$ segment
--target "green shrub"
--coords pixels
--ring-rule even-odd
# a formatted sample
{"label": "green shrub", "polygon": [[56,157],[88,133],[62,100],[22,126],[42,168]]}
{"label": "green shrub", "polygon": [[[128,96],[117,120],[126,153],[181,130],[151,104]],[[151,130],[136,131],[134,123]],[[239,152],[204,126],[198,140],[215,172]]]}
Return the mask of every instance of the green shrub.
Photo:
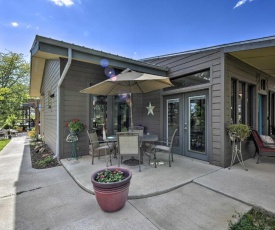
{"label": "green shrub", "polygon": [[52,156],[49,156],[45,158],[44,159],[37,162],[37,164],[39,168],[43,168],[49,164],[52,164],[50,163],[54,162],[54,160]]}
{"label": "green shrub", "polygon": [[232,217],[239,218],[240,218],[238,222],[234,224],[230,221],[229,222],[229,229],[232,230],[267,230],[265,229],[275,230],[275,217],[271,215],[269,215],[266,211],[262,210],[258,210],[253,208],[250,212],[247,213],[242,216],[238,213]]}

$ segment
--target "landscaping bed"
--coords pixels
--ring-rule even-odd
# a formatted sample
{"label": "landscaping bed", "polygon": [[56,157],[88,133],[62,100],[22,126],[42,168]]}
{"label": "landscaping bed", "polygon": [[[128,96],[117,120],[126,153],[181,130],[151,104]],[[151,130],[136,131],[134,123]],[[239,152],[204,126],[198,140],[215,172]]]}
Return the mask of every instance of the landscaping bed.
{"label": "landscaping bed", "polygon": [[231,222],[229,222],[229,229],[232,230],[275,230],[275,216],[268,214],[266,211],[253,208],[251,211],[241,216],[241,214],[237,214],[232,217],[236,218],[240,218],[238,222],[234,224]]}
{"label": "landscaping bed", "polygon": [[53,158],[53,153],[49,146],[41,141],[33,140],[30,143],[30,150],[32,165],[33,168],[38,169],[42,169],[54,167],[62,165],[58,162],[58,160]]}

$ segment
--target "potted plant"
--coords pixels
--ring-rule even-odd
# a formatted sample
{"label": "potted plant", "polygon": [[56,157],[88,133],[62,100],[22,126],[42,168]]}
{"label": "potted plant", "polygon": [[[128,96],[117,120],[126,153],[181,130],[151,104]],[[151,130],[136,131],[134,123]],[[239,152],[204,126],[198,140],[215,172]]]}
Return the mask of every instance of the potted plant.
{"label": "potted plant", "polygon": [[75,118],[76,119],[72,119],[70,122],[66,123],[66,127],[68,127],[69,128],[71,133],[75,133],[76,134],[84,129],[85,129],[85,125],[82,122],[81,123],[79,119]]}
{"label": "potted plant", "polygon": [[[249,126],[244,124],[232,124],[227,126],[227,130],[230,137],[230,139],[233,143],[232,150],[232,156],[231,163],[229,168],[230,170],[235,161],[236,157],[240,163],[246,171],[248,170],[245,166],[243,160],[241,150],[241,142],[242,142],[248,138],[250,136],[251,130]],[[238,145],[239,142],[239,147]]]}
{"label": "potted plant", "polygon": [[132,175],[131,171],[127,169],[118,167],[109,167],[111,168],[103,169],[99,170],[93,173],[91,179],[93,186],[96,199],[101,209],[106,212],[114,212],[119,210],[123,208],[127,200],[129,189],[130,182]]}
{"label": "potted plant", "polygon": [[227,126],[228,133],[230,137],[231,141],[235,141],[236,138],[240,140],[241,141],[243,141],[249,137],[251,133],[251,130],[249,126],[244,124],[232,124]]}

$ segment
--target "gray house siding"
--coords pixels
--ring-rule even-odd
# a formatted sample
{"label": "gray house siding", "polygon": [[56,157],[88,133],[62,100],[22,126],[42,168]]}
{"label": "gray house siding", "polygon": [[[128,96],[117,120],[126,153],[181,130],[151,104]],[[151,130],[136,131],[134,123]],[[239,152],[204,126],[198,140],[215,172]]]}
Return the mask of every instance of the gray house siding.
{"label": "gray house siding", "polygon": [[[146,131],[150,133],[153,133],[159,135],[161,134],[161,130],[159,129],[164,125],[160,123],[160,115],[161,117],[160,110],[161,106],[160,95],[160,91],[158,90],[156,91],[155,91],[145,94],[142,95],[142,110],[141,108],[143,123],[142,121],[142,125],[146,127]],[[154,115],[150,114],[148,116],[148,111],[146,107],[148,107],[150,102],[152,106],[156,106],[155,107],[153,110]]]}
{"label": "gray house siding", "polygon": [[[45,139],[45,141],[50,148],[55,152],[56,144],[56,120],[57,112],[56,97],[50,98],[48,94],[52,94],[56,95],[56,89],[57,85],[60,75],[60,64],[59,60],[47,60],[46,62],[42,87],[44,92],[44,116],[43,127],[44,127],[42,135],[44,135]],[[50,103],[51,107],[49,108]]]}
{"label": "gray house siding", "polygon": [[[209,100],[210,104],[208,118],[209,116],[209,128],[208,132],[210,139],[208,140],[209,144],[209,156],[210,154],[209,162],[214,165],[223,166],[223,157],[224,151],[223,142],[224,124],[222,115],[224,110],[223,97],[223,76],[222,59],[223,55],[220,49],[216,49],[218,50],[213,50],[195,53],[186,54],[171,56],[155,58],[156,59],[147,60],[145,61],[153,64],[162,65],[170,68],[168,74],[168,76],[170,79],[206,69],[210,69],[211,79],[211,83],[204,86],[201,85],[190,88],[184,88],[180,90],[175,90],[174,93],[181,93],[190,92],[190,90],[195,91],[203,89],[209,89]],[[163,124],[161,124],[160,130],[163,130]],[[169,94],[173,94],[173,91],[169,91]],[[168,92],[164,92],[163,95],[167,93]],[[156,112],[157,115],[157,109]]]}
{"label": "gray house siding", "polygon": [[[259,79],[257,79],[257,76],[260,76],[264,78],[268,79],[268,84],[269,90],[274,91],[274,78],[245,63],[235,58],[230,55],[226,55],[225,60],[225,114],[224,112],[225,120],[225,125],[230,123],[231,117],[231,79],[237,79],[243,82],[249,83],[256,86],[256,97],[254,103],[256,109],[255,110],[253,115],[254,117],[254,127],[252,128],[258,129],[258,113],[256,112],[258,107],[258,103],[257,96],[259,92]],[[242,152],[244,159],[249,158],[254,156],[255,150],[254,144],[250,138],[243,144]],[[231,159],[231,142],[229,141],[229,137],[227,134],[224,136],[225,150],[225,166],[229,166]],[[266,122],[265,127],[267,128],[268,124]]]}
{"label": "gray house siding", "polygon": [[[60,147],[60,157],[65,158],[70,156],[72,149],[71,143],[66,143],[66,138],[69,133],[69,129],[66,127],[66,123],[70,121],[75,118],[78,118],[82,122],[88,127],[90,127],[90,123],[89,119],[90,115],[90,107],[89,103],[91,95],[87,94],[80,93],[79,91],[85,88],[90,86],[90,84],[95,84],[107,79],[104,73],[104,69],[100,66],[82,62],[76,61],[72,61],[71,65],[65,78],[61,86],[61,104],[60,131],[60,138],[61,142]],[[87,136],[86,131],[83,131],[78,134],[77,150],[79,154],[84,155],[88,155],[88,147],[89,145]],[[67,62],[67,59],[61,59],[61,70],[63,70]]]}

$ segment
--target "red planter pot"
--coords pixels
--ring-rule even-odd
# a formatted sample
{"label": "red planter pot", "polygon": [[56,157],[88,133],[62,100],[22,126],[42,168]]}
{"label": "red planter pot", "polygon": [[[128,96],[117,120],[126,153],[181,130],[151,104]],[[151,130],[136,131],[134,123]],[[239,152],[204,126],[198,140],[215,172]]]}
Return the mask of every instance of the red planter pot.
{"label": "red planter pot", "polygon": [[[119,182],[105,183],[97,182],[95,179],[98,173],[102,171],[105,171],[105,169],[99,170],[92,174],[91,180],[92,182],[96,198],[97,201],[101,209],[106,212],[114,212],[119,210],[123,208],[127,200],[129,190],[130,182],[132,175],[131,171],[127,169],[122,168],[118,168],[120,170],[123,172],[125,179]],[[113,171],[118,167],[110,167],[109,170]]]}

